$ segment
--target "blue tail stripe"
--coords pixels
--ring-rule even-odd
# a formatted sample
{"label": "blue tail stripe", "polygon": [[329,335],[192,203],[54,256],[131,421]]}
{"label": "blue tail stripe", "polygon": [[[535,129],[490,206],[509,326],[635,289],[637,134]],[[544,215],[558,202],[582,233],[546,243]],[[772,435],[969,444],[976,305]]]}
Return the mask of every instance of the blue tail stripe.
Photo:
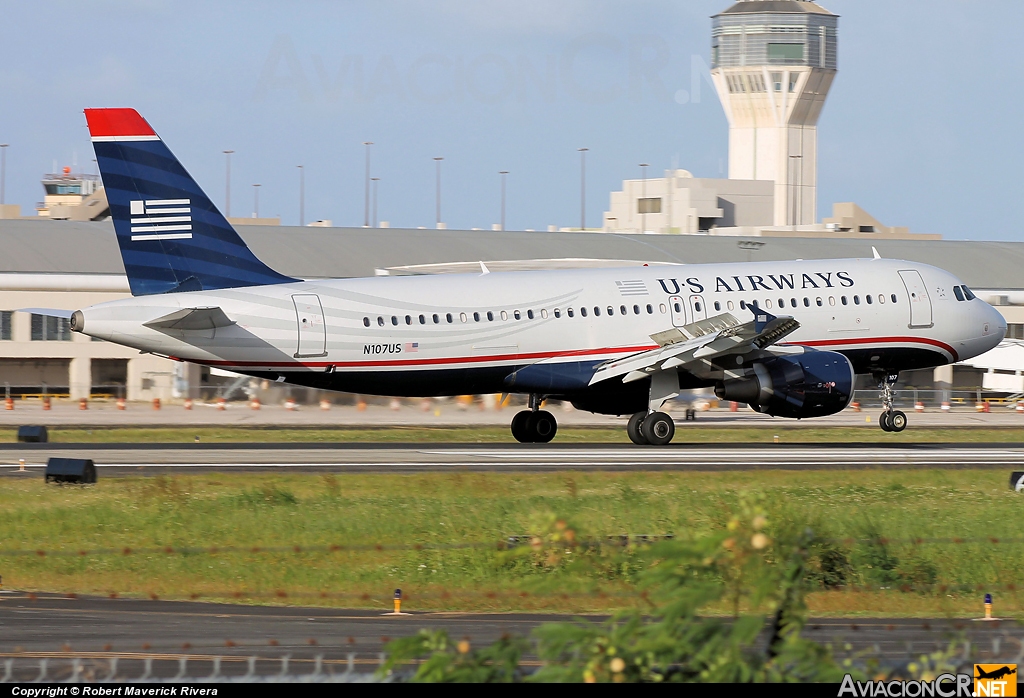
{"label": "blue tail stripe", "polygon": [[[296,281],[269,268],[253,254],[203,191],[161,141],[140,141],[122,142],[98,141],[94,145],[126,271],[133,295],[144,295],[173,292],[217,289],[286,283]],[[175,239],[172,235],[161,234],[161,228],[172,224],[159,222],[160,204],[153,204],[155,209],[136,214],[137,233],[132,232],[132,201],[138,206],[150,206],[141,202],[188,199],[188,222],[183,225],[186,232],[174,231],[173,235],[186,235],[191,237]]]}

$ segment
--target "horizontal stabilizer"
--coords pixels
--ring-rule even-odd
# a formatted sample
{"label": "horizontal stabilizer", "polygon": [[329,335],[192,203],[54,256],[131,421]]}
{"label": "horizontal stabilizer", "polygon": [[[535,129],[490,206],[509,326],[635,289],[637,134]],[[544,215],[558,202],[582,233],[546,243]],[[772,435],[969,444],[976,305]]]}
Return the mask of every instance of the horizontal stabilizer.
{"label": "horizontal stabilizer", "polygon": [[70,319],[74,311],[70,310],[47,308],[22,308],[17,311],[21,312],[66,319]]}
{"label": "horizontal stabilizer", "polygon": [[145,323],[144,326],[160,330],[170,329],[175,330],[193,330],[197,331],[206,330],[233,325],[235,322],[229,318],[220,307],[204,307],[200,308],[185,308]]}

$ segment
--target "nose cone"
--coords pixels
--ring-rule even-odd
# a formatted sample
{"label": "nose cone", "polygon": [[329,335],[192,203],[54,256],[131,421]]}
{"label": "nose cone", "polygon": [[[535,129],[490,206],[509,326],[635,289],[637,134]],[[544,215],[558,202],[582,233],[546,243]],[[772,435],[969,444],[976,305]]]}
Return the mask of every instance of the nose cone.
{"label": "nose cone", "polygon": [[994,348],[1005,338],[1007,327],[1007,322],[1000,312],[989,304],[985,303],[983,318],[983,338],[984,346],[979,354]]}

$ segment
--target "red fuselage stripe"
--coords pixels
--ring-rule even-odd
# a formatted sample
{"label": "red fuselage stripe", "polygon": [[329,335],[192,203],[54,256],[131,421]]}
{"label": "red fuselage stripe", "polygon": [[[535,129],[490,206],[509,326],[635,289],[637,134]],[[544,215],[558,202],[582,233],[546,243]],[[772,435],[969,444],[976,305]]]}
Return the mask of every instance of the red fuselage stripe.
{"label": "red fuselage stripe", "polygon": [[[359,368],[433,366],[495,362],[511,362],[534,361],[552,358],[570,358],[595,355],[628,354],[655,349],[655,345],[627,347],[613,347],[565,352],[544,352],[466,357],[455,357],[370,361],[268,362],[198,361],[205,365],[244,368],[325,368],[331,366],[338,368]],[[879,338],[852,338],[829,340],[812,340],[792,343],[812,347],[832,347],[848,345],[904,344],[923,344],[941,349],[950,354],[955,361],[959,359],[956,351],[948,344],[930,338],[908,337],[883,337]]]}

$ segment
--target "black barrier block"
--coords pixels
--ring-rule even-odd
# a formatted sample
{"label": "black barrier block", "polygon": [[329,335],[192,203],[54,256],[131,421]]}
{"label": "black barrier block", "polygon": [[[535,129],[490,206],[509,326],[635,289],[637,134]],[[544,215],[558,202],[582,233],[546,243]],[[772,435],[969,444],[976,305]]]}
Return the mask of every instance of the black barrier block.
{"label": "black barrier block", "polygon": [[1016,490],[1018,485],[1024,477],[1024,471],[1013,471],[1010,477],[1010,489]]}
{"label": "black barrier block", "polygon": [[58,458],[49,458],[45,473],[45,482],[92,484],[97,481],[96,469],[92,460],[86,459]]}
{"label": "black barrier block", "polygon": [[19,442],[34,443],[44,443],[48,442],[48,434],[47,427],[43,426],[23,425],[18,427],[17,439]]}

